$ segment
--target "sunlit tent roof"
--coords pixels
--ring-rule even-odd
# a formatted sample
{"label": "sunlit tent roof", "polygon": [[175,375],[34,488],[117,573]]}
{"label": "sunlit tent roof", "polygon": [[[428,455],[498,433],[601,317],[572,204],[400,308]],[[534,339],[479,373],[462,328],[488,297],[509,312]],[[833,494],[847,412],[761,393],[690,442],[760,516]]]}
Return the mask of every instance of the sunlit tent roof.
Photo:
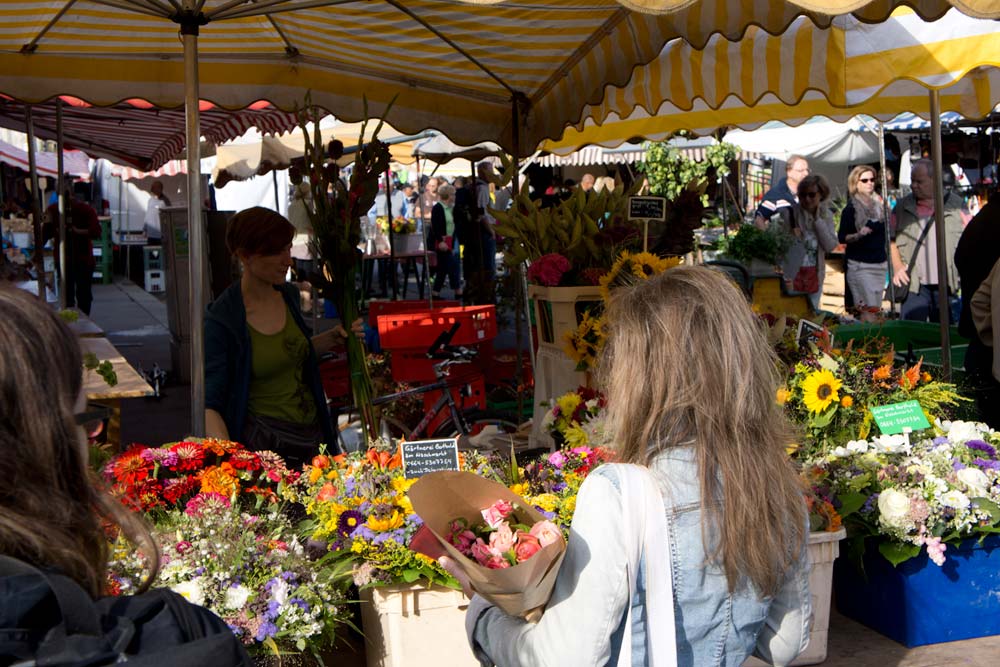
{"label": "sunlit tent roof", "polygon": [[973,119],[989,113],[1000,97],[1000,36],[997,22],[974,19],[953,10],[937,22],[926,22],[908,8],[900,8],[885,23],[870,25],[849,16],[835,18],[829,29],[820,29],[805,17],[797,19],[784,34],[776,36],[752,27],[742,39],[733,42],[716,35],[701,52],[678,40],[668,44],[654,62],[637,69],[632,81],[624,88],[608,87],[602,102],[587,108],[584,122],[567,130],[560,141],[544,143],[542,149],[563,154],[588,143],[611,146],[640,137],[662,139],[682,128],[703,134],[728,125],[750,130],[772,119],[796,126],[819,114],[842,121],[861,113],[886,121],[907,110],[925,116],[929,110],[928,89],[940,89],[941,107]]}
{"label": "sunlit tent roof", "polygon": [[[678,38],[698,49],[717,31],[734,40],[745,33],[780,34],[802,14],[823,27],[831,24],[832,15],[852,11],[860,22],[884,21],[898,0],[547,0],[522,0],[518,2],[457,2],[453,0],[364,1],[276,0],[256,3],[239,0],[208,0],[197,3],[200,97],[226,109],[240,109],[264,99],[289,112],[302,103],[308,90],[314,102],[345,120],[361,120],[367,107],[372,116],[385,117],[401,132],[413,134],[429,128],[440,129],[461,146],[492,139],[511,150],[513,99],[521,100],[521,153],[530,154],[542,139],[559,136],[565,124],[578,121],[584,104],[600,101],[604,86],[628,84],[635,66],[655,59],[667,41]],[[0,5],[0,92],[24,101],[43,102],[58,94],[71,95],[100,106],[116,104],[128,95],[167,108],[180,108],[184,101],[184,70],[177,11],[188,3],[159,0],[76,1],[26,0]],[[923,17],[939,18],[951,5],[989,18],[1000,16],[1000,7],[990,0],[908,0]],[[397,99],[390,115],[384,113],[393,98]]]}

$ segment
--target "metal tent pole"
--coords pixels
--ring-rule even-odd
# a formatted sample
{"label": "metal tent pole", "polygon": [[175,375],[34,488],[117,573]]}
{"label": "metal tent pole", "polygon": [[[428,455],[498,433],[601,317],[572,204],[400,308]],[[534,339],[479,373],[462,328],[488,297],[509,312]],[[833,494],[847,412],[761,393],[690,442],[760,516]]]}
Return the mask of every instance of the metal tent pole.
{"label": "metal tent pole", "polygon": [[65,309],[67,301],[66,288],[67,284],[66,275],[66,244],[62,242],[66,237],[66,210],[63,144],[63,102],[61,98],[57,98],[56,107],[57,157],[57,225],[58,232],[55,247],[57,254],[55,266],[57,277],[58,291],[60,307]]}
{"label": "metal tent pole", "polygon": [[[205,306],[204,299],[204,286],[205,282],[204,261],[206,256],[204,218],[202,212],[200,161],[200,124],[198,58],[198,43],[199,25],[197,19],[193,17],[180,25],[184,51],[185,89],[185,111],[187,162],[189,263],[189,292],[191,351],[191,426],[193,436],[205,436],[205,396],[203,319]],[[240,434],[229,434],[235,438]]]}
{"label": "metal tent pole", "polygon": [[[890,234],[889,223],[891,212],[889,208],[888,195],[888,181],[886,173],[885,143],[884,140],[884,123],[879,121],[877,128],[878,132],[879,151],[880,173],[882,190],[883,208],[883,213],[885,221],[884,228],[884,242],[886,253],[886,258],[890,258],[890,248],[891,238]],[[896,304],[894,299],[890,297],[890,313],[894,314],[896,310]],[[888,281],[891,296],[895,289],[902,289],[895,286],[890,278]],[[846,258],[845,260],[845,270],[846,268]],[[846,285],[844,289],[849,289]],[[903,289],[907,289],[904,285]]]}
{"label": "metal tent pole", "polygon": [[29,171],[31,182],[31,194],[34,240],[34,252],[33,256],[37,277],[38,297],[47,304],[46,293],[42,224],[41,218],[43,209],[41,208],[39,181],[37,172],[35,138],[31,105],[25,105],[25,121],[28,144]]}
{"label": "metal tent pole", "polygon": [[952,370],[950,348],[950,295],[948,289],[948,262],[947,237],[944,216],[944,202],[941,125],[940,118],[941,114],[939,92],[933,89],[929,92],[930,98],[932,157],[934,173],[934,209],[936,232],[938,271],[938,294],[943,378],[945,382],[951,382]]}

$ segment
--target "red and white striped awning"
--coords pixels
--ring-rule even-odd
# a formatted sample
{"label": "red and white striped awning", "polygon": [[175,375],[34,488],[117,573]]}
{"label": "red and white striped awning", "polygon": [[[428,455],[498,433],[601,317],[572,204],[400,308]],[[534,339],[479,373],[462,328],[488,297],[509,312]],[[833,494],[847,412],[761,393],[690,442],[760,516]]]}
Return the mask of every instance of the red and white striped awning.
{"label": "red and white striped awning", "polygon": [[[80,151],[70,150],[63,153],[63,164],[64,172],[78,179],[89,180],[90,176],[90,161],[88,156]],[[0,141],[0,161],[25,171],[29,171],[29,158],[27,152],[10,144]],[[58,157],[56,153],[44,152],[35,152],[36,166],[39,175],[58,177]]]}
{"label": "red and white striped awning", "polygon": [[[104,157],[113,162],[130,166],[145,172],[158,169],[183,152],[185,145],[185,119],[183,109],[160,109],[142,100],[130,99],[110,107],[96,107],[76,98],[63,96],[64,146],[82,150],[94,157]],[[258,128],[262,134],[281,134],[298,126],[296,113],[279,111],[266,102],[257,102],[242,110],[229,111],[202,100],[200,119],[202,136],[208,143],[219,144],[239,137],[252,127]],[[56,139],[56,104],[54,100],[43,104],[32,105],[34,127],[37,138]],[[24,132],[24,106],[0,95],[0,126]]]}
{"label": "red and white striped awning", "polygon": [[140,180],[144,178],[159,178],[165,176],[173,176],[187,174],[186,160],[171,160],[163,165],[159,168],[151,171],[145,171],[135,168],[112,163],[110,171],[111,175],[121,178],[123,180]]}

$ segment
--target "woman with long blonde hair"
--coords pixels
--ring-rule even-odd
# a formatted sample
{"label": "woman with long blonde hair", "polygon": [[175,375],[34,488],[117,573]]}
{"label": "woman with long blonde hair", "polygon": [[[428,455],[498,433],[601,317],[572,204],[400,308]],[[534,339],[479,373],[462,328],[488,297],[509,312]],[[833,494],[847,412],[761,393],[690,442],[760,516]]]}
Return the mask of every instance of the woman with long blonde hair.
{"label": "woman with long blonde hair", "polygon": [[[609,404],[607,431],[622,463],[598,467],[581,486],[567,549],[554,591],[538,624],[508,616],[476,595],[465,619],[472,647],[482,662],[500,665],[679,665],[687,667],[739,666],[752,652],[777,665],[789,663],[807,644],[811,613],[805,540],[806,512],[796,474],[785,452],[792,432],[774,398],[778,383],[776,360],[760,323],[736,287],[723,275],[702,267],[679,267],[614,294],[606,314],[609,331],[600,373]],[[632,479],[652,478],[661,497],[666,529],[658,549],[647,537],[636,564],[634,544],[643,540],[629,531],[636,518]],[[647,512],[638,521],[652,524],[660,520]],[[656,644],[665,635],[673,638],[666,650]],[[453,562],[445,562],[451,571],[462,574]]]}
{"label": "woman with long blonde hair", "polygon": [[887,281],[886,216],[882,198],[875,192],[876,182],[876,171],[866,164],[852,168],[847,181],[850,198],[841,215],[838,233],[839,241],[846,245],[847,274],[846,281],[856,305],[880,310]]}

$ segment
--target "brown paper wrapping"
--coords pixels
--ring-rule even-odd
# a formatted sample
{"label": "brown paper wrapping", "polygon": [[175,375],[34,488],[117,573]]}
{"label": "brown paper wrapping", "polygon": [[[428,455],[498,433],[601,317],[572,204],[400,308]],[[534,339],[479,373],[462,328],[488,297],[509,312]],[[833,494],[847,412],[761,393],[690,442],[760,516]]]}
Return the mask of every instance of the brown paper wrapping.
{"label": "brown paper wrapping", "polygon": [[461,554],[447,539],[452,521],[463,517],[470,525],[484,522],[481,511],[501,499],[517,505],[534,522],[545,520],[544,516],[520,497],[501,484],[468,472],[442,471],[424,475],[409,489],[408,494],[415,512],[432,532],[450,557],[464,568],[475,591],[510,615],[526,617],[537,620],[538,614],[529,613],[544,607],[550,597],[566,547],[562,539],[543,548],[527,560],[509,568],[496,570],[487,568]]}

